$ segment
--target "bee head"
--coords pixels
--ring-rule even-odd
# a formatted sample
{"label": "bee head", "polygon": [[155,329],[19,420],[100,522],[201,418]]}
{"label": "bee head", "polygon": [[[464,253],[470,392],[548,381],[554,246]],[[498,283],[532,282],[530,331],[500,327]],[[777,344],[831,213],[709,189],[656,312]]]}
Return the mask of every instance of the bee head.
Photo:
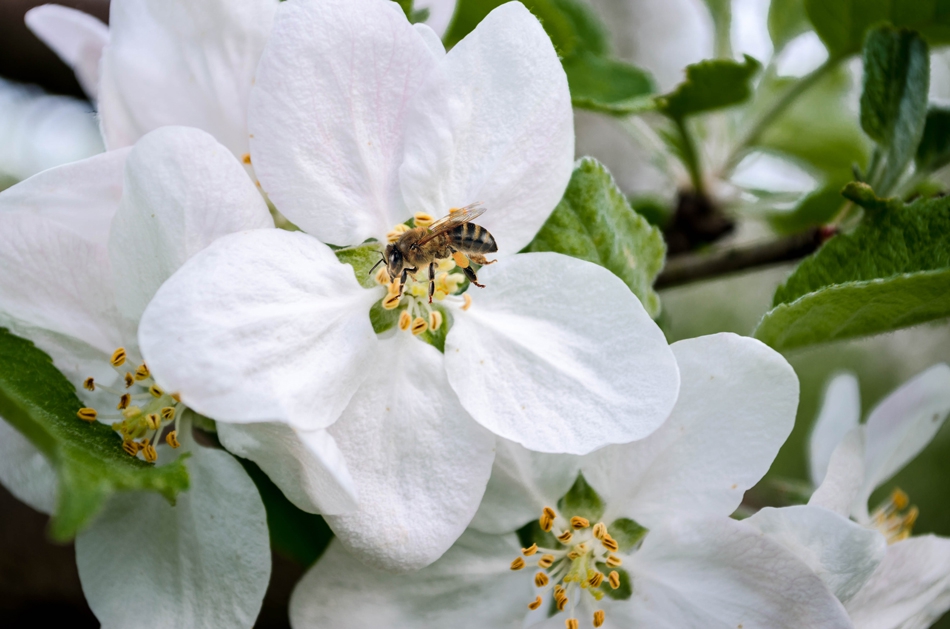
{"label": "bee head", "polygon": [[401,272],[403,268],[403,256],[397,247],[393,243],[386,246],[385,257],[389,274],[391,279],[395,279]]}

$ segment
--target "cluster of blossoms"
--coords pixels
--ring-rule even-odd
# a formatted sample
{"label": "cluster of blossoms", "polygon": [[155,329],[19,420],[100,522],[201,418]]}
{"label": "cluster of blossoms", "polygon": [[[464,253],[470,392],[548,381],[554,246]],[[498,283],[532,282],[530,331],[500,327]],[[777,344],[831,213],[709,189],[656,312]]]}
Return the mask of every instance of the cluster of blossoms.
{"label": "cluster of blossoms", "polygon": [[[950,602],[950,571],[933,567],[925,596],[918,580],[896,596],[892,584],[911,562],[947,555],[943,539],[909,537],[915,514],[902,494],[868,514],[869,494],[928,443],[950,409],[950,369],[937,366],[896,393],[859,426],[860,410],[831,394],[812,447],[816,490],[809,505],[760,511],[743,522],[732,518],[746,491],[762,478],[794,426],[799,381],[783,357],[753,339],[721,334],[670,344],[625,283],[601,266],[555,253],[522,253],[561,199],[574,167],[573,117],[567,80],[556,52],[537,19],[516,1],[499,6],[448,53],[431,27],[409,22],[400,7],[385,0],[113,1],[110,28],[62,7],[41,7],[29,22],[71,63],[98,106],[107,153],[41,173],[0,194],[0,323],[45,350],[85,400],[79,419],[112,424],[128,454],[161,464],[175,448],[187,452],[191,487],[173,507],[154,495],[118,494],[76,542],[77,563],[89,605],[105,626],[252,626],[270,576],[270,550],[264,504],[238,457],[254,461],[299,509],[324,516],[336,539],[297,587],[290,608],[294,627],[710,627],[899,627],[940,613]],[[385,257],[386,245],[474,203],[489,209],[477,223],[498,242],[497,261],[459,252],[398,278]],[[49,513],[57,487],[51,466],[27,440],[0,422],[0,480],[26,502]],[[198,445],[191,431],[198,415],[212,419],[221,448]],[[147,618],[127,602],[161,599]],[[890,624],[861,624],[888,612]],[[430,18],[445,14],[441,3],[430,4]]]}

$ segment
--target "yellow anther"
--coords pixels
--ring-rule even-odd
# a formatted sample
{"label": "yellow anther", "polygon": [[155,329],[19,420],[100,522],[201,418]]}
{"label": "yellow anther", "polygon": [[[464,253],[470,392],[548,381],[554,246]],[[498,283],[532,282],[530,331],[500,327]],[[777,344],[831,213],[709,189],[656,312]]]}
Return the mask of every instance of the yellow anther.
{"label": "yellow anther", "polygon": [[97,418],[97,412],[95,409],[87,407],[82,407],[77,413],[78,418],[84,421],[89,422],[94,422]]}
{"label": "yellow anther", "polygon": [[380,266],[377,271],[375,275],[375,280],[381,285],[387,286],[388,288],[391,283],[391,279],[386,266]]}
{"label": "yellow anther", "polygon": [[580,516],[575,516],[571,518],[571,526],[576,530],[578,530],[586,528],[590,525],[589,520]]}
{"label": "yellow anther", "polygon": [[163,420],[167,421],[171,421],[175,418],[176,412],[175,407],[163,407],[160,412]]}
{"label": "yellow anther", "polygon": [[170,395],[174,401],[180,403],[181,401],[180,394],[178,393],[173,393]]}
{"label": "yellow anther", "polygon": [[618,542],[608,534],[605,534],[601,541],[602,545],[610,551],[612,552],[616,552],[619,550],[619,546]]}
{"label": "yellow anther", "polygon": [[405,310],[400,313],[399,319],[398,326],[400,330],[405,331],[409,329],[412,323],[412,318],[408,311]]}
{"label": "yellow anther", "polygon": [[593,621],[593,625],[596,629],[600,627],[604,624],[605,618],[605,612],[602,610],[598,610],[594,612]]}
{"label": "yellow anther", "polygon": [[171,447],[175,449],[179,448],[180,444],[177,438],[177,431],[171,430],[166,436],[166,443]]}
{"label": "yellow anther", "polygon": [[548,554],[544,554],[541,558],[538,563],[539,567],[545,569],[550,568],[553,564],[555,560],[555,556]]}
{"label": "yellow anther", "polygon": [[159,415],[154,413],[146,415],[145,420],[146,424],[150,430],[156,430],[161,426]]}
{"label": "yellow anther", "polygon": [[569,543],[573,537],[573,533],[569,530],[565,530],[562,534],[557,536],[558,541],[565,545]]}
{"label": "yellow anther", "polygon": [[527,548],[522,548],[522,554],[525,556],[532,556],[537,553],[538,547],[536,543],[531,546]]}
{"label": "yellow anther", "polygon": [[544,587],[549,583],[549,579],[546,573],[542,572],[539,572],[535,575],[534,582],[537,587]]}
{"label": "yellow anther", "polygon": [[429,328],[429,324],[426,320],[421,317],[417,317],[413,320],[411,330],[414,335],[418,335],[424,332]]}
{"label": "yellow anther", "polygon": [[537,596],[535,600],[527,605],[530,610],[537,610],[541,605],[543,601],[542,597],[541,596]]}
{"label": "yellow anther", "polygon": [[390,293],[383,299],[382,304],[384,309],[391,310],[395,309],[399,304],[402,297],[397,293]]}
{"label": "yellow anther", "polygon": [[608,582],[611,588],[615,590],[619,588],[621,583],[620,580],[620,574],[616,571],[611,571],[608,576]]}
{"label": "yellow anther", "polygon": [[117,405],[117,410],[125,410],[129,405],[131,401],[131,395],[127,393],[120,396],[120,399]]}
{"label": "yellow anther", "polygon": [[909,496],[905,492],[898,488],[895,488],[891,495],[891,500],[896,508],[900,511],[904,510],[909,504]]}
{"label": "yellow anther", "polygon": [[436,310],[430,311],[429,320],[429,328],[431,331],[435,331],[439,329],[443,322],[443,317],[440,311]]}
{"label": "yellow anther", "polygon": [[149,388],[149,392],[153,397],[158,398],[162,397],[164,395],[164,391],[156,384],[152,384]]}
{"label": "yellow anther", "polygon": [[563,586],[559,584],[554,586],[553,595],[556,599],[561,597],[565,595],[565,590]]}
{"label": "yellow anther", "polygon": [[[564,611],[569,601],[566,595],[563,595],[562,597],[556,600],[556,606],[559,611]],[[573,626],[574,629],[577,629],[577,623],[576,619],[570,619],[566,622],[570,623],[573,620],[575,624]],[[572,625],[568,624],[569,629]]]}
{"label": "yellow anther", "polygon": [[470,307],[472,303],[472,297],[466,292],[463,296],[463,300],[464,302],[461,308],[463,311],[467,311]]}
{"label": "yellow anther", "polygon": [[122,446],[123,450],[128,454],[133,457],[137,455],[141,448],[141,446],[139,443],[132,440],[124,440]]}
{"label": "yellow anther", "polygon": [[89,377],[83,383],[84,388],[90,391],[95,391],[95,382],[93,377]]}
{"label": "yellow anther", "polygon": [[416,212],[414,215],[414,223],[415,227],[428,227],[434,222],[434,218],[430,214],[423,212]]}
{"label": "yellow anther", "polygon": [[397,224],[391,231],[387,233],[387,242],[392,243],[399,239],[399,237],[410,229],[407,225],[403,224]]}
{"label": "yellow anther", "polygon": [[614,555],[609,555],[606,560],[606,565],[612,568],[621,566],[623,562],[622,562],[621,558]]}
{"label": "yellow anther", "polygon": [[136,370],[134,375],[135,379],[139,381],[144,380],[148,378],[150,374],[149,370],[146,364],[142,363]]}
{"label": "yellow anther", "polygon": [[599,522],[593,526],[592,531],[593,535],[596,539],[601,540],[607,535],[608,530],[606,526],[603,522]]}
{"label": "yellow anther", "polygon": [[251,165],[251,157],[249,153],[244,153],[241,158],[242,163],[246,165]]}
{"label": "yellow anther", "polygon": [[570,618],[565,621],[566,629],[579,629],[579,623],[578,619]]}
{"label": "yellow anther", "polygon": [[553,522],[556,517],[556,512],[552,508],[548,507],[544,507],[542,513],[541,519],[540,521],[542,529],[546,531],[550,531],[550,527],[545,528],[544,523],[546,521],[550,521],[553,526]]}
{"label": "yellow anther", "polygon": [[110,361],[113,367],[119,367],[125,363],[127,356],[125,349],[120,347],[121,348],[116,349],[112,355]]}
{"label": "yellow anther", "polygon": [[590,575],[587,582],[590,586],[594,588],[599,587],[602,583],[605,578],[602,572],[596,571],[590,571],[589,574]]}
{"label": "yellow anther", "polygon": [[146,462],[153,463],[157,460],[157,453],[154,445],[147,443],[142,448],[143,457]]}
{"label": "yellow anther", "polygon": [[135,381],[133,374],[129,372],[127,372],[124,377],[124,383],[126,388],[132,387]]}
{"label": "yellow anther", "polygon": [[511,562],[510,569],[513,571],[517,571],[522,569],[526,566],[524,559],[520,557]]}
{"label": "yellow anther", "polygon": [[919,516],[919,509],[915,506],[913,506],[904,517],[902,523],[902,527],[909,532],[916,522]]}

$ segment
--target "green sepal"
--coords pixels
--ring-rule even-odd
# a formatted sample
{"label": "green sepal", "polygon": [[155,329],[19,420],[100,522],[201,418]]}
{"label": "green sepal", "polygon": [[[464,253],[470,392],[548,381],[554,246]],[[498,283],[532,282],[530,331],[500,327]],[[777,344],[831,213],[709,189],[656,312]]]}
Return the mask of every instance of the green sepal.
{"label": "green sepal", "polygon": [[557,508],[560,515],[567,519],[578,516],[588,519],[592,525],[601,519],[605,510],[605,504],[599,495],[586,481],[583,474],[579,474],[577,479],[569,491],[558,502]]}
{"label": "green sepal", "polygon": [[761,68],[761,64],[749,55],[744,55],[744,63],[726,59],[718,59],[706,60],[686,67],[686,80],[670,93],[657,98],[658,109],[671,118],[680,119],[693,115],[737,105],[749,99],[752,94],[752,80]]}
{"label": "green sepal", "polygon": [[551,532],[546,532],[541,528],[538,518],[530,522],[519,529],[517,533],[520,542],[524,548],[529,548],[532,544],[536,544],[542,548],[554,549],[559,547],[560,543]]}
{"label": "green sepal", "polygon": [[620,578],[620,586],[615,590],[608,584],[606,578],[600,589],[610,598],[616,600],[627,600],[631,598],[633,591],[632,581],[627,571],[621,567],[613,568],[607,567],[606,564],[597,564],[597,568],[606,575],[612,571],[616,571]]}
{"label": "green sepal", "polygon": [[649,530],[630,518],[621,518],[611,523],[607,526],[610,536],[618,543],[620,552],[628,553],[638,548],[643,539],[645,538]]}
{"label": "green sepal", "polygon": [[370,242],[357,246],[340,249],[335,251],[338,260],[352,266],[357,280],[363,288],[371,288],[379,286],[371,269],[381,262],[382,249],[380,243],[374,242]]}
{"label": "green sepal", "polygon": [[643,304],[648,313],[655,317],[660,312],[660,300],[652,286],[664,264],[666,249],[660,230],[634,211],[606,168],[593,158],[586,157],[578,160],[563,198],[532,241],[523,251],[528,252],[552,251],[592,262],[606,268],[622,279]]}
{"label": "green sepal", "polygon": [[73,386],[53,365],[50,357],[29,342],[0,327],[0,415],[27,438],[49,461],[57,473],[58,482],[57,501],[49,531],[52,538],[59,541],[68,541],[91,522],[109,497],[117,491],[146,490],[158,492],[173,504],[178,493],[189,488],[189,479],[183,455],[167,465],[157,466],[130,456],[123,451],[121,438],[110,427],[98,422],[87,423],[78,419],[77,412],[82,406]]}
{"label": "green sepal", "polygon": [[767,23],[770,36],[773,43],[775,54],[779,53],[787,44],[801,34],[808,31],[811,27],[806,14],[803,0],[780,0],[770,3]]}

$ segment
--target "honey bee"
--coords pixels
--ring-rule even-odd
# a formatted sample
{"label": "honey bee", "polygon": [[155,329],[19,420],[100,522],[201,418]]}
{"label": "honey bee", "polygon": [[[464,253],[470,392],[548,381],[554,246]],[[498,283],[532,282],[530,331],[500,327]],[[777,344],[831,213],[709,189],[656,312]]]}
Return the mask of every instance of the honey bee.
{"label": "honey bee", "polygon": [[390,280],[400,279],[400,296],[409,273],[414,274],[428,264],[429,292],[429,303],[431,303],[435,288],[435,269],[437,260],[452,257],[473,285],[485,287],[477,281],[477,275],[470,265],[470,261],[482,265],[495,263],[486,259],[483,255],[498,251],[495,240],[488,230],[470,222],[485,212],[484,207],[477,203],[453,211],[448,215],[426,227],[417,227],[402,234],[397,240],[386,247],[382,262],[386,262]]}

